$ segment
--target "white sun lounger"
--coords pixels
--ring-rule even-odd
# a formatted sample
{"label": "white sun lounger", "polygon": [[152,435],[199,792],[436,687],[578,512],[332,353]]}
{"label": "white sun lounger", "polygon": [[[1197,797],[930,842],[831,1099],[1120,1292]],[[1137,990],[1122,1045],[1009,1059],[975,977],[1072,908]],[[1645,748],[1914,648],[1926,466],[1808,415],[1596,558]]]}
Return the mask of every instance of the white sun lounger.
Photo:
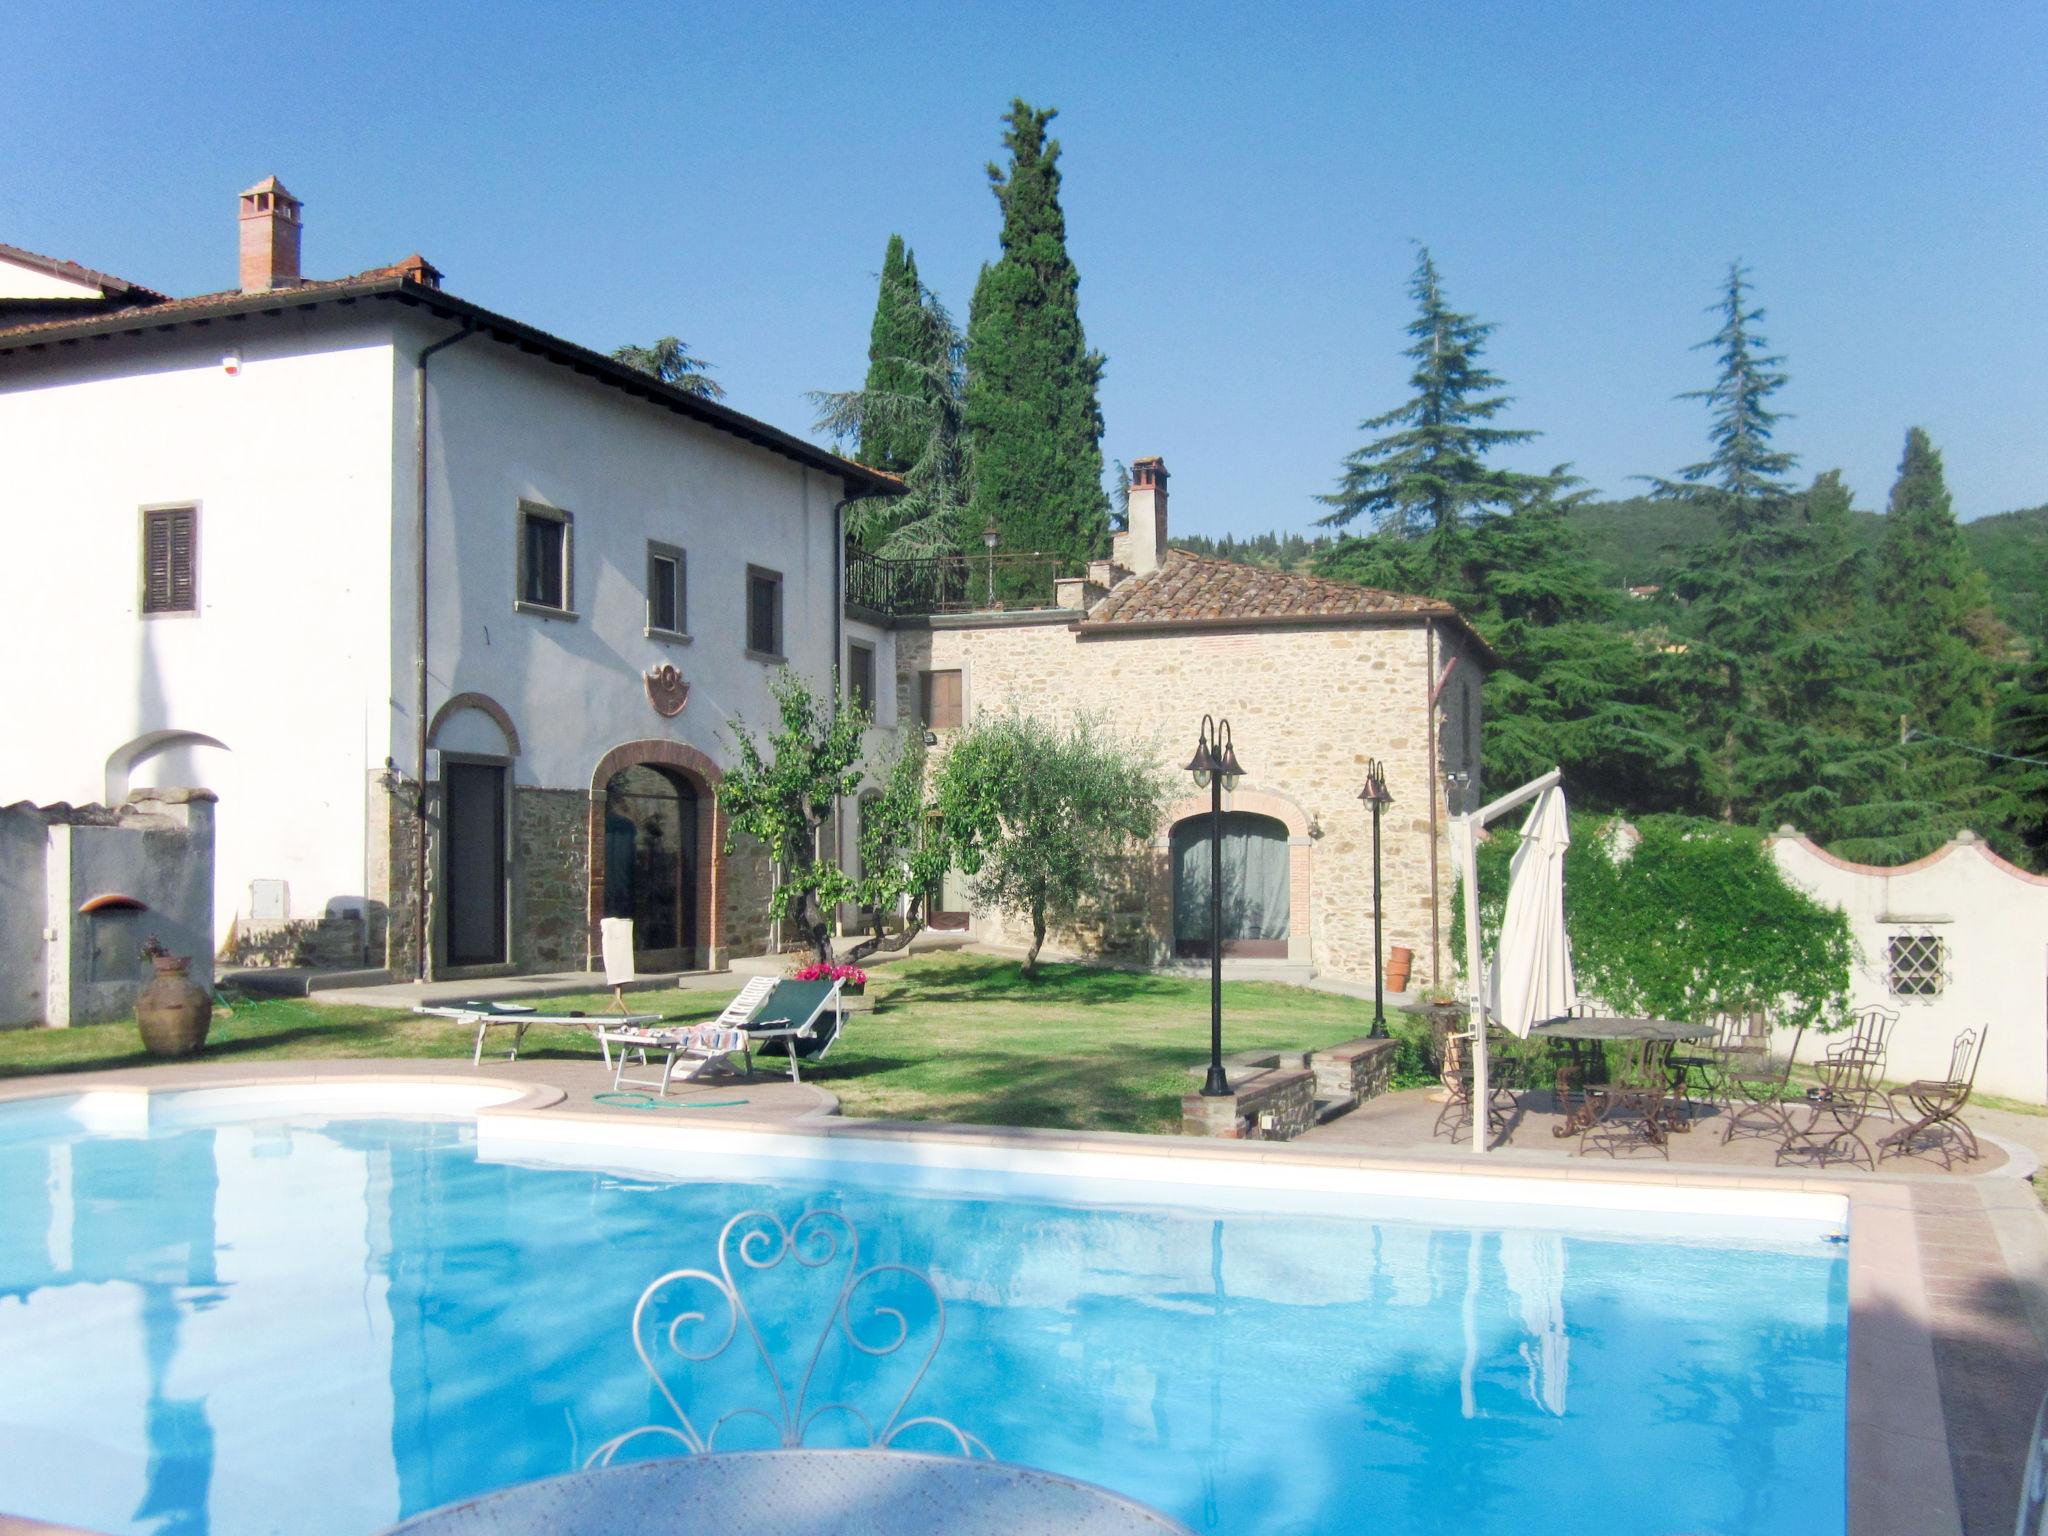
{"label": "white sun lounger", "polygon": [[[614,1092],[627,1085],[654,1088],[665,1097],[672,1080],[692,1081],[717,1068],[738,1073],[729,1058],[748,1049],[749,1037],[741,1030],[774,991],[775,979],[766,976],[751,978],[713,1021],[700,1025],[665,1028],[606,1022],[599,1031],[609,1064],[614,1066]],[[660,1078],[628,1078],[624,1076],[631,1055],[638,1054],[641,1066],[650,1067],[648,1052],[659,1051],[664,1057]],[[686,1063],[679,1075],[677,1061]],[[615,1047],[618,1053],[615,1062],[610,1054]]]}
{"label": "white sun lounger", "polygon": [[590,1031],[599,1043],[607,1067],[613,1066],[605,1033],[609,1029],[660,1023],[660,1014],[589,1014],[585,1013],[545,1014],[533,1005],[484,1001],[468,1001],[450,1005],[416,1004],[414,1013],[450,1019],[476,1030],[472,1066],[479,1066],[488,1030],[497,1027],[512,1027],[514,1034],[507,1060],[515,1060],[527,1029],[537,1024],[573,1026]]}

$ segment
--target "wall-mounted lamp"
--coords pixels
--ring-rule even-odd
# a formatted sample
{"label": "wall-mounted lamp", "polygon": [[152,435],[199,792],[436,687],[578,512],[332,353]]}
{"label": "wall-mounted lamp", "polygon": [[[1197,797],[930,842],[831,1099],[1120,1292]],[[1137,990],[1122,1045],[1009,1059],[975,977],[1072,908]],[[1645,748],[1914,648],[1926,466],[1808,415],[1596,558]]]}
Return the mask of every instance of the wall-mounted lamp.
{"label": "wall-mounted lamp", "polygon": [[221,365],[225,373],[231,377],[239,376],[242,366],[242,355],[239,348],[230,347],[225,349],[221,357]]}

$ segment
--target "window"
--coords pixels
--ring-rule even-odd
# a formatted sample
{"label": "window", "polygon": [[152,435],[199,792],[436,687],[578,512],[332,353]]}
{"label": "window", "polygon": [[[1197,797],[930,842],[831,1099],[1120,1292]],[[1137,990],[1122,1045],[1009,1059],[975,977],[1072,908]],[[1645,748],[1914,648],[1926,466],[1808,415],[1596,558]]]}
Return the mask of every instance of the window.
{"label": "window", "polygon": [[1939,936],[1925,933],[1904,933],[1891,936],[1886,945],[1887,977],[1890,993],[1903,997],[1933,997],[1942,994],[1948,980],[1944,942]]}
{"label": "window", "polygon": [[778,573],[750,565],[747,578],[747,649],[750,654],[766,660],[783,660],[782,576]]}
{"label": "window", "polygon": [[652,634],[679,636],[686,633],[685,557],[683,551],[671,546],[649,542],[647,565],[647,630]]}
{"label": "window", "polygon": [[196,528],[198,509],[192,505],[143,509],[142,610],[143,614],[196,613]]}
{"label": "window", "polygon": [[520,508],[517,597],[519,606],[565,615],[571,610],[573,593],[572,516],[566,512],[539,504],[522,502]]}
{"label": "window", "polygon": [[931,729],[957,728],[962,722],[962,674],[959,669],[925,672],[922,678],[922,705],[924,724]]}
{"label": "window", "polygon": [[876,708],[876,656],[873,646],[852,642],[849,647],[847,686],[849,700],[863,709],[872,717]]}

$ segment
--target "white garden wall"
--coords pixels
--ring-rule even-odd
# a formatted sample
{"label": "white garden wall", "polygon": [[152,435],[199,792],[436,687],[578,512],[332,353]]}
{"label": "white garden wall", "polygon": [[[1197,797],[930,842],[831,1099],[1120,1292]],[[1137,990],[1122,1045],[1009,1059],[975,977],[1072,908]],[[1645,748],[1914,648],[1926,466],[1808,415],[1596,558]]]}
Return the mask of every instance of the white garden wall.
{"label": "white garden wall", "polygon": [[[1967,831],[1926,858],[1890,869],[1837,859],[1803,837],[1788,831],[1770,840],[1771,852],[1787,878],[1822,902],[1847,912],[1860,954],[1851,979],[1854,1006],[1881,1005],[1900,1014],[1889,1051],[1887,1075],[1896,1080],[1946,1077],[1954,1038],[1963,1029],[1990,1027],[1977,1083],[1983,1091],[2037,1104],[2048,1104],[2048,879],[2015,868]],[[1932,993],[1915,993],[1912,971],[1929,974],[1922,957],[1933,961]],[[1910,946],[1893,962],[1893,945]],[[1802,1059],[1816,1050],[1808,1040]]]}

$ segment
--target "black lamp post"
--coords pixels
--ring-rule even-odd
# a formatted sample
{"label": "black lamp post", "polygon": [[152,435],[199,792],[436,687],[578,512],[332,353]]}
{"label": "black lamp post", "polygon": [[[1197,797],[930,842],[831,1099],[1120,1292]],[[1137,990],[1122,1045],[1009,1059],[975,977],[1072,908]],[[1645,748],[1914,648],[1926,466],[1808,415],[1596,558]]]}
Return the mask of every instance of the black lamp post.
{"label": "black lamp post", "polygon": [[993,520],[984,529],[982,537],[987,553],[987,585],[986,606],[992,610],[994,606],[993,577],[993,558],[1000,539],[1000,530]]}
{"label": "black lamp post", "polygon": [[1229,722],[1205,715],[1195,753],[1187,767],[1197,785],[1211,788],[1211,852],[1210,933],[1212,962],[1211,1059],[1201,1095],[1222,1096],[1231,1092],[1222,1062],[1221,997],[1221,833],[1222,795],[1225,790],[1235,790],[1244,772],[1235,755]]}
{"label": "black lamp post", "polygon": [[1375,1014],[1369,1038],[1385,1038],[1388,1033],[1384,1016],[1383,957],[1383,917],[1381,863],[1381,821],[1385,808],[1393,802],[1385,781],[1383,765],[1376,759],[1369,759],[1367,767],[1366,781],[1359,798],[1369,806],[1372,815],[1374,932],[1375,940]]}

